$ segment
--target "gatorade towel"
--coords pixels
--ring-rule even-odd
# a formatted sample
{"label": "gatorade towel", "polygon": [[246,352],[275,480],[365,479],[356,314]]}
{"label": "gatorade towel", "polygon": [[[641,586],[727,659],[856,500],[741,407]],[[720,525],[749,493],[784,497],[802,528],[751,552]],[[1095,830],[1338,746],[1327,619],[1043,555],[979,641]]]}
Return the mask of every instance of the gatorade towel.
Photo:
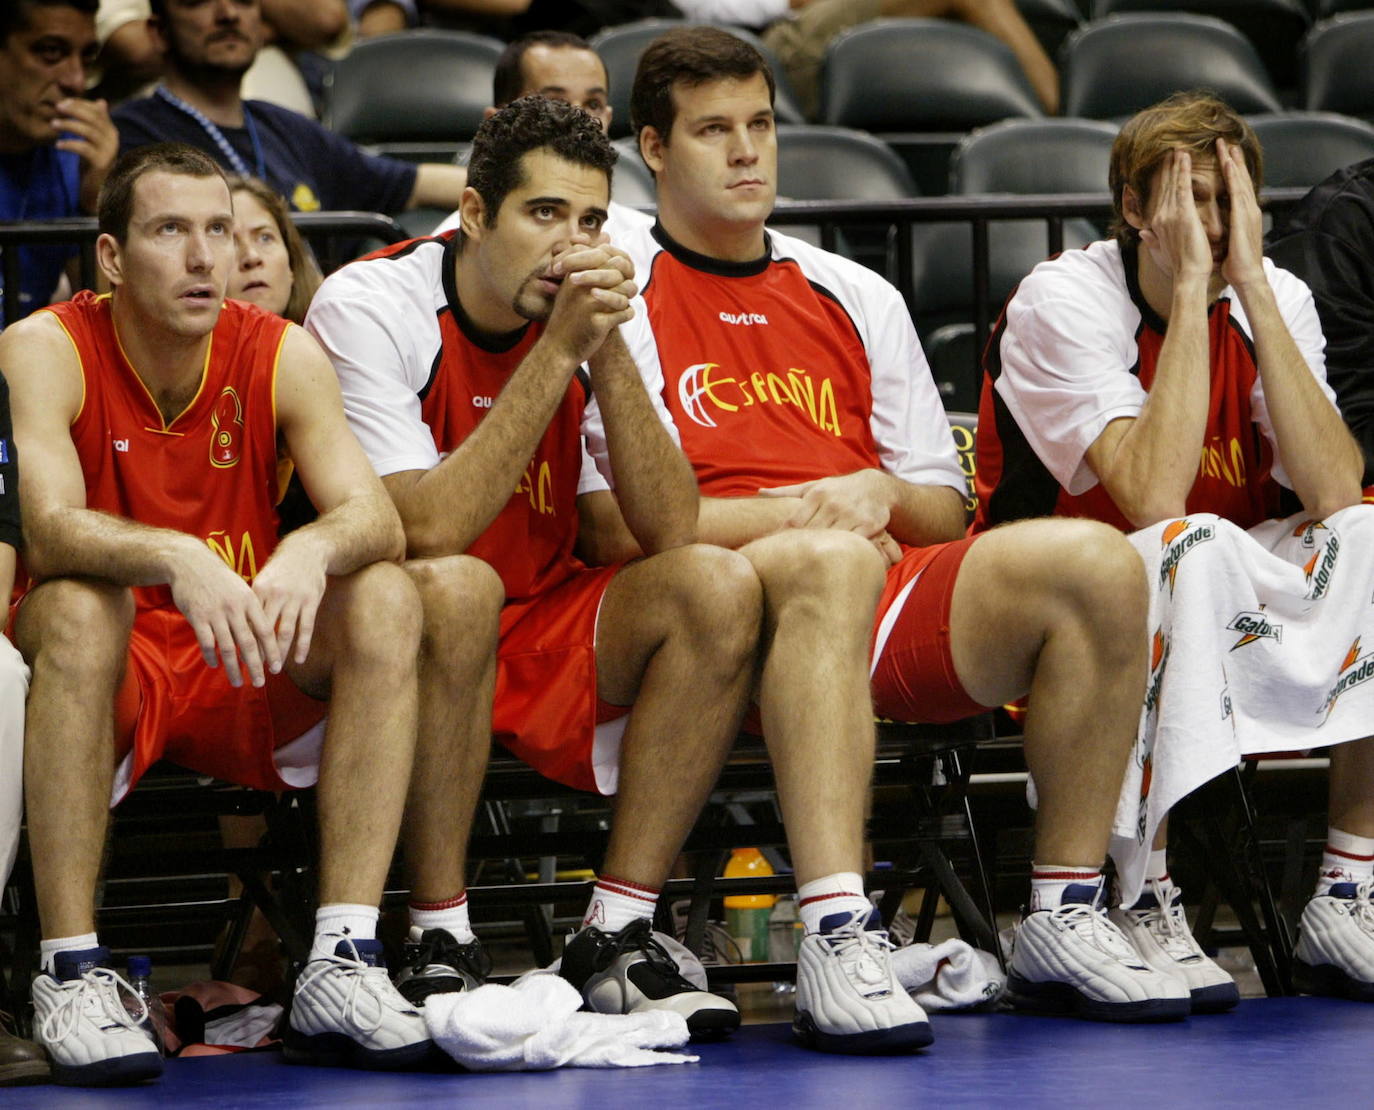
{"label": "gatorade towel", "polygon": [[1129,536],[1145,563],[1151,593],[1149,678],[1137,738],[1127,767],[1113,828],[1112,851],[1121,879],[1123,904],[1130,904],[1139,896],[1151,842],[1162,819],[1179,799],[1249,755],[1307,749],[1358,739],[1374,733],[1374,506],[1359,505],[1316,523],[1303,515],[1262,523],[1247,531],[1208,513],[1170,520]]}

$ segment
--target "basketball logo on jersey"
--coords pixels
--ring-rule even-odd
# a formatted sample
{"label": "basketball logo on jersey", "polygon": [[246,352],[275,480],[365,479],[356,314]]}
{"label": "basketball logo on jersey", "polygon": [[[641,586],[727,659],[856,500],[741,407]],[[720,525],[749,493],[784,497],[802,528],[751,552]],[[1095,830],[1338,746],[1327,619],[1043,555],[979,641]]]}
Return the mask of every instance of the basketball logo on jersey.
{"label": "basketball logo on jersey", "polygon": [[678,400],[689,419],[704,427],[714,428],[718,426],[710,410],[732,413],[757,405],[793,406],[807,415],[815,426],[838,437],[842,436],[833,386],[830,378],[820,379],[819,389],[809,372],[796,368],[788,368],[786,378],[774,372],[755,371],[747,378],[724,377],[712,378],[712,372],[722,370],[718,363],[706,362],[689,366],[678,380]]}
{"label": "basketball logo on jersey", "polygon": [[222,469],[236,465],[241,454],[243,431],[243,406],[235,390],[231,387],[226,387],[218,399],[211,419],[212,431],[209,454],[212,465]]}

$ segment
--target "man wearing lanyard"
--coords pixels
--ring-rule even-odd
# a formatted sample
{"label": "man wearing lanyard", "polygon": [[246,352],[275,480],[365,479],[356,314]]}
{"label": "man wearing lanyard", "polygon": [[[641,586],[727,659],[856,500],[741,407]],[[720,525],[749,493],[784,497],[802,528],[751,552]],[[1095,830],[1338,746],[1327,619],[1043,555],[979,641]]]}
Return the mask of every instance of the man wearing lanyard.
{"label": "man wearing lanyard", "polygon": [[[117,136],[104,101],[82,100],[87,66],[95,50],[94,16],[97,0],[18,0],[0,7],[0,160],[0,222],[66,217],[94,211],[95,198],[117,151]],[[18,315],[23,315],[50,302],[66,264],[77,253],[74,246],[25,247],[22,254]],[[7,321],[0,300],[0,327]]]}
{"label": "man wearing lanyard", "polygon": [[150,28],[154,40],[164,53],[164,82],[152,96],[124,104],[114,112],[122,149],[163,141],[184,141],[207,152],[227,170],[264,179],[298,211],[350,209],[393,212],[420,205],[455,209],[467,176],[461,167],[430,163],[418,166],[371,155],[307,117],[266,102],[242,99],[241,80],[261,48],[263,24],[259,0],[212,0],[206,4],[182,0],[152,0]]}

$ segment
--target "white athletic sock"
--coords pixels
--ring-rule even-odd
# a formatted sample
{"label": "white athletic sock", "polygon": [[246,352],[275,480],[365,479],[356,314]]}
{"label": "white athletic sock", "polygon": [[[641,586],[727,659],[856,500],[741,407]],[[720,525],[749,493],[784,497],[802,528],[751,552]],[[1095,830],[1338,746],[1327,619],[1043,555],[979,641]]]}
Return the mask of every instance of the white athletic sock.
{"label": "white athletic sock", "polygon": [[861,911],[866,912],[872,909],[872,904],[864,893],[863,878],[857,873],[841,871],[800,885],[798,889],[798,912],[807,934],[821,932],[821,922],[826,917],[838,914],[850,914]]}
{"label": "white athletic sock", "polygon": [[411,901],[408,906],[413,941],[420,939],[418,933],[431,929],[445,929],[459,944],[467,944],[476,938],[471,928],[467,895],[465,890],[454,898],[435,903],[419,903]]}
{"label": "white athletic sock", "polygon": [[1347,833],[1329,826],[1326,844],[1322,858],[1315,895],[1325,895],[1335,883],[1361,883],[1374,879],[1374,839]]}
{"label": "white athletic sock", "polygon": [[352,904],[329,904],[318,907],[316,918],[316,929],[310,956],[311,960],[332,956],[340,940],[346,937],[351,940],[374,940],[380,910],[375,906]]}
{"label": "white athletic sock", "polygon": [[583,922],[583,927],[594,925],[604,932],[615,933],[639,918],[653,918],[660,890],[606,875],[601,875],[594,889]]}
{"label": "white athletic sock", "polygon": [[51,974],[55,973],[55,954],[62,951],[80,951],[99,947],[99,942],[95,932],[75,936],[40,940],[40,966],[43,971]]}
{"label": "white athletic sock", "polygon": [[1065,889],[1071,885],[1082,885],[1093,886],[1100,892],[1103,879],[1101,868],[1033,863],[1032,868],[1029,910],[1033,912],[1039,910],[1052,910],[1060,907]]}
{"label": "white athletic sock", "polygon": [[1150,851],[1148,859],[1146,873],[1147,878],[1155,878],[1165,883],[1169,878],[1166,857],[1166,849],[1158,849]]}

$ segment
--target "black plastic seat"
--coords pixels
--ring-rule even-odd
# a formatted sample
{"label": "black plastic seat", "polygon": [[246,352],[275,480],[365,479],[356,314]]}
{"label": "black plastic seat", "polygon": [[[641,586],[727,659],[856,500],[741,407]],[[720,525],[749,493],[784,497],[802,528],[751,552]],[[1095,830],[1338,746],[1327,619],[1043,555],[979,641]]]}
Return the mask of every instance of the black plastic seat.
{"label": "black plastic seat", "polygon": [[[616,137],[628,135],[631,129],[630,105],[633,82],[640,56],[648,45],[667,31],[678,27],[700,25],[696,21],[652,18],[604,29],[589,41],[600,56],[607,71],[610,104],[613,110],[611,134]],[[776,81],[775,114],[779,122],[802,123],[805,119],[779,60],[774,53],[758,36],[743,28],[731,26],[720,27],[755,46],[768,62]]]}
{"label": "black plastic seat", "polygon": [[1336,113],[1294,111],[1253,116],[1248,119],[1259,139],[1264,159],[1264,184],[1270,187],[1312,187],[1341,168],[1374,156],[1374,124]]}
{"label": "black plastic seat", "polygon": [[1090,23],[1069,37],[1063,50],[1063,115],[1108,119],[1124,118],[1179,91],[1203,87],[1212,90],[1237,111],[1244,113],[1279,111],[1281,106],[1276,90],[1254,46],[1231,25],[1213,17],[1175,13],[1114,16]]}
{"label": "black plastic seat", "polygon": [[1186,12],[1217,17],[1240,30],[1255,47],[1274,81],[1280,87],[1290,87],[1296,82],[1297,62],[1296,46],[1311,24],[1310,14],[1301,0],[1093,0],[1092,14],[1095,19],[1121,14],[1151,12]]}
{"label": "black plastic seat", "polygon": [[620,156],[613,170],[612,187],[613,199],[618,203],[633,206],[657,206],[656,190],[653,176],[639,155],[637,141],[634,136],[626,136],[612,141]]}
{"label": "black plastic seat", "polygon": [[885,143],[870,134],[845,127],[797,125],[779,125],[777,130],[778,152],[778,192],[780,197],[815,200],[894,200],[917,195],[916,187],[904,163]]}
{"label": "black plastic seat", "polygon": [[327,80],[323,120],[326,126],[355,142],[386,148],[387,144],[425,142],[457,143],[472,138],[492,98],[493,73],[504,44],[489,37],[461,32],[420,29],[363,40],[339,61]]}
{"label": "black plastic seat", "polygon": [[1312,29],[1302,43],[1299,56],[1303,106],[1310,110],[1326,110],[1367,118],[1374,117],[1374,11],[1340,16],[1322,22]]}

